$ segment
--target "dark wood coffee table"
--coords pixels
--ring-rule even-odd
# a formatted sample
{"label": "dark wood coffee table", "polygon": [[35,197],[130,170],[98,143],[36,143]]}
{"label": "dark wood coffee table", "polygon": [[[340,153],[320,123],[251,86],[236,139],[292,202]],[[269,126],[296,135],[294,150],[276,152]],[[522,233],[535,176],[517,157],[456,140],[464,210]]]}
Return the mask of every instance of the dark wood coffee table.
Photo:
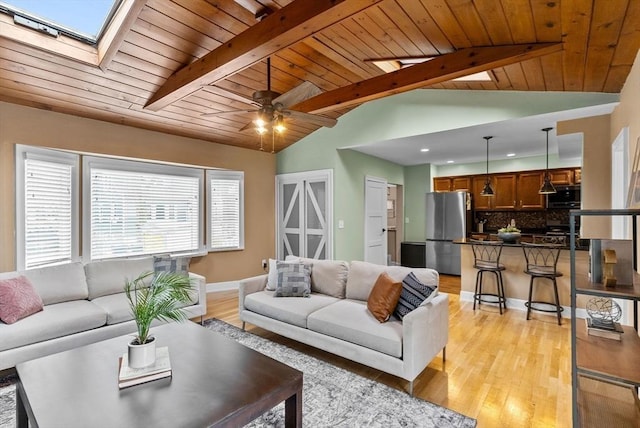
{"label": "dark wood coffee table", "polygon": [[286,427],[302,427],[302,385],[303,373],[191,322],[162,325],[152,329],[159,346],[168,346],[173,374],[171,378],[162,379],[120,390],[118,386],[118,359],[125,351],[132,336],[124,336],[22,363],[16,366],[19,379],[16,392],[17,426],[79,427],[168,427],[175,428],[217,426],[226,427],[238,427],[248,423],[284,400]]}

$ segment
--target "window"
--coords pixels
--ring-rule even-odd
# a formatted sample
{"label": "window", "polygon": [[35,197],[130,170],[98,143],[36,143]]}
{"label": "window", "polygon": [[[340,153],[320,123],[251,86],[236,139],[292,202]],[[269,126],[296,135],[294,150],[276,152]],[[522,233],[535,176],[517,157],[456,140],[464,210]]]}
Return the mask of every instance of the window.
{"label": "window", "polygon": [[78,259],[78,231],[77,210],[79,194],[78,155],[50,150],[16,145],[16,195],[17,263],[18,269],[29,269],[37,267],[74,261]]}
{"label": "window", "polygon": [[57,37],[56,30],[71,37],[91,43],[96,43],[122,0],[84,0],[80,1],[58,0],[5,0],[0,2],[0,10],[18,17],[16,22],[26,26],[42,24],[36,28],[43,32],[43,27],[50,27],[53,35]]}
{"label": "window", "polygon": [[179,167],[140,162],[84,157],[84,250],[91,260],[119,257],[165,253],[198,253],[203,249],[202,221],[203,217],[202,191],[204,170],[195,168]]}
{"label": "window", "polygon": [[211,251],[238,249],[244,248],[244,176],[243,172],[207,170],[207,193],[209,197],[208,223],[209,227],[208,248]]}

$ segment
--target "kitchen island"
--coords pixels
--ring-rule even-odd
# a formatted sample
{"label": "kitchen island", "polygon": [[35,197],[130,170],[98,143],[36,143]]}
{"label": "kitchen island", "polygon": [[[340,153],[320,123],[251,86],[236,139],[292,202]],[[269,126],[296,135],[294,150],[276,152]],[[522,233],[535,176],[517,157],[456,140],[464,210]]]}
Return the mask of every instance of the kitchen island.
{"label": "kitchen island", "polygon": [[[529,285],[531,277],[524,272],[526,268],[526,262],[522,247],[519,243],[504,243],[500,259],[500,263],[504,265],[505,269],[502,273],[503,277],[505,294],[507,301],[507,309],[515,309],[526,311],[524,303],[528,300]],[[473,241],[469,239],[461,239],[453,242],[461,247],[461,301],[473,301],[477,271],[474,267],[474,257],[471,245]],[[564,308],[563,317],[570,318],[570,250],[568,246],[561,250],[556,269],[564,275],[557,280],[560,303]],[[538,279],[536,283],[534,294],[534,300],[554,302],[553,289],[550,281]],[[576,264],[577,274],[587,276],[589,268],[589,253],[586,247],[581,247],[576,250]],[[489,274],[484,277],[485,290],[495,289],[495,278]],[[532,312],[532,319],[548,315],[538,312]],[[578,302],[578,307],[584,308],[587,299]],[[552,313],[549,317],[555,317]],[[549,287],[545,286],[548,281]]]}

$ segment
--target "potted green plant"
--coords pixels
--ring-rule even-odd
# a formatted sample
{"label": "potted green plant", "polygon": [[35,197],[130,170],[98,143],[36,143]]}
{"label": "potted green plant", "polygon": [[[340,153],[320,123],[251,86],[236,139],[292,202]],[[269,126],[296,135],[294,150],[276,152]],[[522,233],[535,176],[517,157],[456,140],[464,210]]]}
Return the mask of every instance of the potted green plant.
{"label": "potted green plant", "polygon": [[155,338],[149,335],[150,326],[154,320],[171,321],[183,321],[188,317],[179,306],[190,301],[190,292],[194,289],[188,275],[164,272],[156,273],[148,272],[142,274],[132,281],[126,280],[124,290],[130,306],[132,314],[137,326],[137,333],[128,346],[128,358],[130,367],[137,368],[148,366],[155,362]]}
{"label": "potted green plant", "polygon": [[498,237],[506,243],[515,243],[521,235],[521,230],[512,225],[508,225],[498,230]]}

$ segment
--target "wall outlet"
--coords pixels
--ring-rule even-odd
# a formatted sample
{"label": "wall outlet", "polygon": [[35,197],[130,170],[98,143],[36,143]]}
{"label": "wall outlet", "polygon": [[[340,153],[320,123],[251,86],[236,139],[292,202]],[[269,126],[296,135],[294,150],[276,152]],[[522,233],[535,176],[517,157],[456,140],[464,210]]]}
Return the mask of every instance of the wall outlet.
{"label": "wall outlet", "polygon": [[264,270],[268,269],[267,268],[267,261],[266,259],[262,259],[261,263],[263,271]]}

